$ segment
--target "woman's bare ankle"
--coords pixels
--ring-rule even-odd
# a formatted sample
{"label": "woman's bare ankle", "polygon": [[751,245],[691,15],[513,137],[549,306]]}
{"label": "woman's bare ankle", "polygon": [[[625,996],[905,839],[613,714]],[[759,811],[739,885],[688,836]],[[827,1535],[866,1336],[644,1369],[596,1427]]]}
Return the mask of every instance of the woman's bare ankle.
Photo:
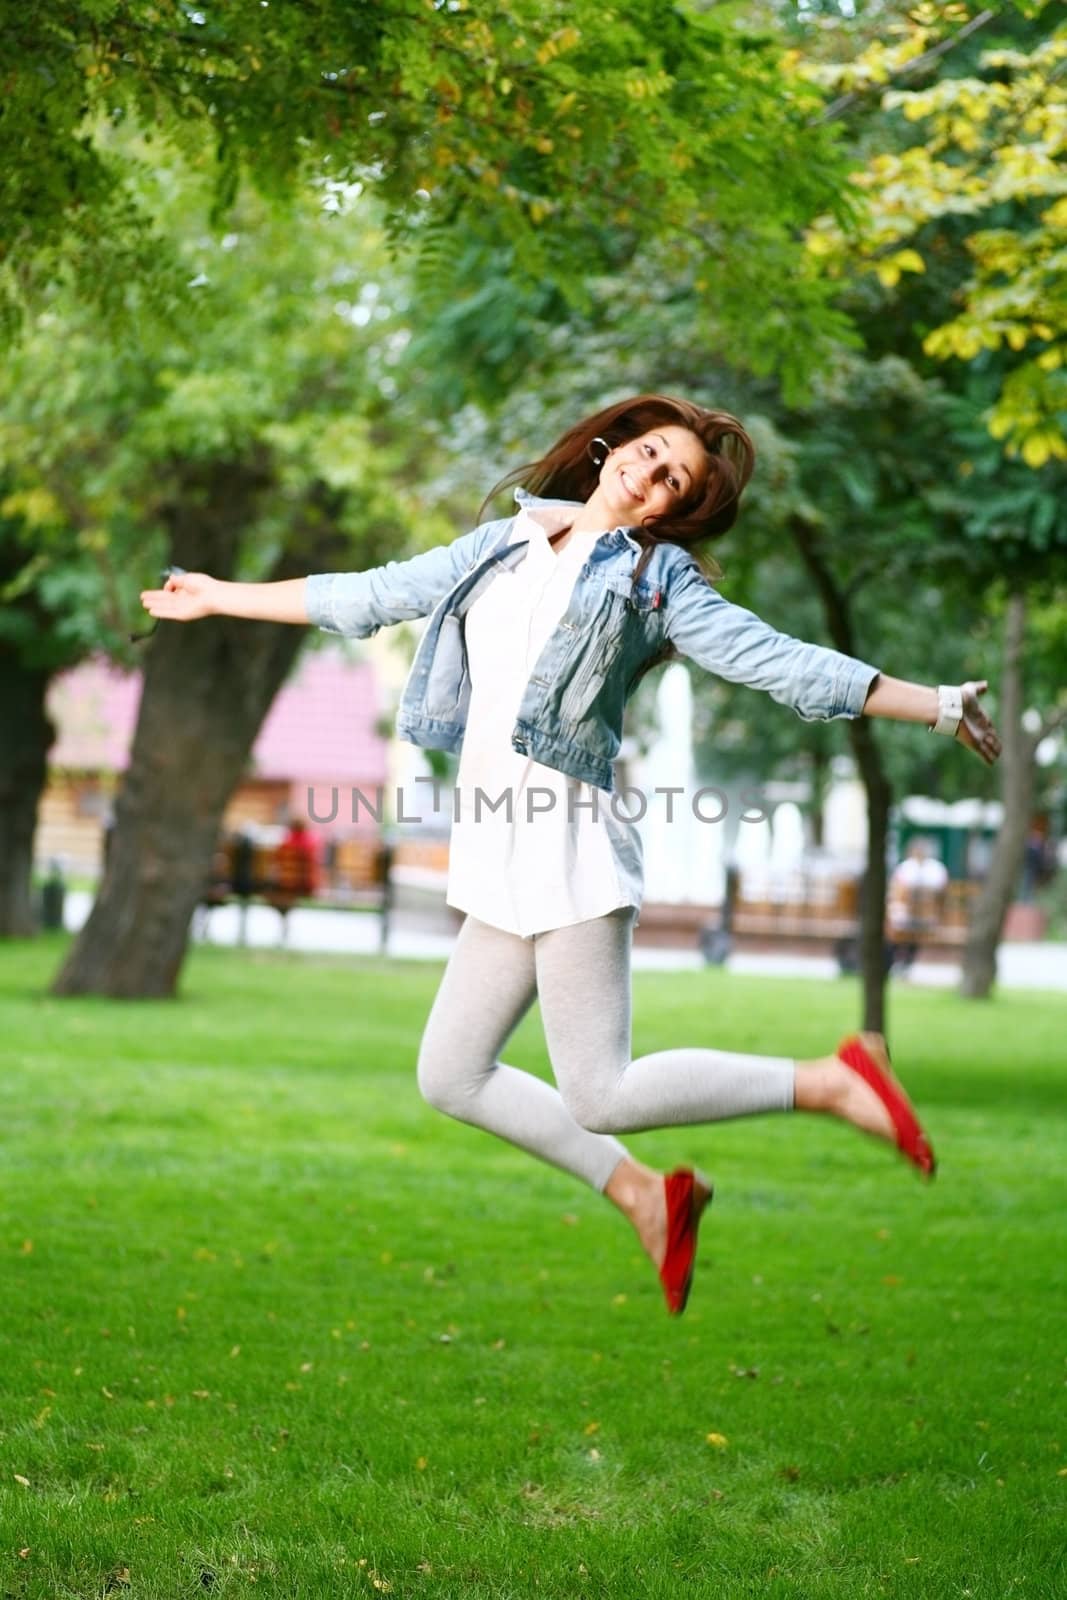
{"label": "woman's bare ankle", "polygon": [[841,1094],[847,1069],[835,1054],[826,1057],[796,1062],[794,1086],[794,1109],[821,1112],[836,1113],[839,1108]]}
{"label": "woman's bare ankle", "polygon": [[619,1161],[603,1191],[606,1197],[625,1215],[631,1220],[648,1205],[654,1193],[663,1183],[662,1175],[627,1155]]}
{"label": "woman's bare ankle", "polygon": [[616,1166],[604,1190],[605,1196],[622,1212],[636,1232],[644,1250],[658,1268],[662,1262],[666,1246],[666,1195],[663,1175],[628,1156]]}

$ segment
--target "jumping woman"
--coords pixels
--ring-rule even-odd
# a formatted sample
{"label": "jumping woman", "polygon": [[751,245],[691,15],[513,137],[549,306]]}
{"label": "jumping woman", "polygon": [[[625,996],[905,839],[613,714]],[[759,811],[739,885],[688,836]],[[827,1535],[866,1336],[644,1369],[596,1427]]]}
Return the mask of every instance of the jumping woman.
{"label": "jumping woman", "polygon": [[[422,1038],[418,1062],[419,1089],[437,1109],[498,1135],[603,1192],[627,1216],[657,1270],[671,1313],[685,1309],[709,1182],[688,1168],[662,1175],[633,1159],[614,1134],[792,1109],[829,1113],[894,1146],[927,1177],[934,1173],[934,1155],[877,1033],[853,1034],[823,1058],[805,1061],[725,1052],[697,1044],[631,1059],[630,949],[643,889],[639,834],[610,803],[625,702],[644,670],[671,655],[768,694],[810,720],[867,715],[920,723],[995,762],[1001,742],[978,700],[987,683],[929,687],[889,677],[861,660],[787,636],[719,595],[697,550],[732,527],[754,463],[752,442],[734,416],[654,394],[612,405],[572,427],[542,459],[503,480],[515,490],[518,514],[484,523],[448,545],[373,569],[266,584],[230,583],[191,572],[141,596],[152,617],[182,621],[217,615],[303,624],[362,639],[393,623],[428,616],[397,714],[397,734],[421,747],[459,751],[447,903],[466,913]],[[557,1088],[502,1062],[500,1051],[537,996]]]}

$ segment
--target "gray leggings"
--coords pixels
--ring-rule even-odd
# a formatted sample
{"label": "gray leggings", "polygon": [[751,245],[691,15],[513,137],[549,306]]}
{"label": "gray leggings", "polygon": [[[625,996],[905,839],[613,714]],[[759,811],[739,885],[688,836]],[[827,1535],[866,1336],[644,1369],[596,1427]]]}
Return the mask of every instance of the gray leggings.
{"label": "gray leggings", "polygon": [[[625,909],[526,939],[466,917],[430,1013],[420,1047],[417,1078],[424,1098],[443,1112],[494,1133],[602,1190],[627,1150],[611,1133],[703,1122],[793,1107],[794,1061],[696,1048],[658,1051],[631,1061],[630,952],[634,911]],[[498,1060],[498,1054],[537,996],[557,1088]]]}

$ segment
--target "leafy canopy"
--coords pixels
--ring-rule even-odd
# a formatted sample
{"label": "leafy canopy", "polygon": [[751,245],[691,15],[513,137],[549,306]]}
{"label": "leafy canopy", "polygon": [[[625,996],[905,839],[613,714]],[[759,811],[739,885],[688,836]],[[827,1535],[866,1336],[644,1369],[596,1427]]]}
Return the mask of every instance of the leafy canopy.
{"label": "leafy canopy", "polygon": [[[917,89],[886,87],[879,103],[896,130],[897,148],[887,138],[850,180],[867,203],[863,226],[847,229],[828,214],[809,229],[807,247],[831,275],[874,273],[884,288],[894,290],[906,274],[945,273],[946,260],[962,256],[951,299],[922,333],[922,350],[934,360],[975,362],[990,352],[1002,353],[998,383],[985,417],[989,430],[1012,458],[1018,456],[1032,469],[1067,457],[1067,86],[1067,23],[1024,48],[983,48],[972,72],[939,74],[933,83]],[[862,83],[887,84],[892,75],[937,51],[968,16],[968,6],[920,6],[894,27],[892,42],[877,41],[850,63],[795,62],[801,76],[847,92]]]}
{"label": "leafy canopy", "polygon": [[[853,200],[842,182],[836,130],[817,125],[818,92],[782,65],[781,42],[771,31],[751,31],[734,5],[705,11],[658,0],[514,0],[493,7],[461,0],[309,0],[299,5],[263,0],[177,4],[172,0],[75,0],[61,8],[5,2],[11,61],[0,120],[0,201],[7,223],[0,265],[0,318],[8,335],[44,285],[63,272],[109,317],[126,313],[132,300],[180,311],[188,292],[181,265],[138,197],[137,164],[156,165],[160,145],[173,145],[212,178],[215,220],[221,224],[246,173],[264,193],[281,200],[310,180],[340,196],[371,185],[385,206],[390,234],[433,253],[476,222],[508,245],[516,274],[557,283],[574,299],[589,270],[620,267],[647,241],[669,240],[708,271],[697,274],[709,298],[723,287],[723,262],[740,260],[777,314],[771,340],[786,358],[799,229],[819,211],[845,222]],[[136,158],[123,134],[133,126],[153,142]],[[751,322],[751,306],[736,306],[734,315]]]}

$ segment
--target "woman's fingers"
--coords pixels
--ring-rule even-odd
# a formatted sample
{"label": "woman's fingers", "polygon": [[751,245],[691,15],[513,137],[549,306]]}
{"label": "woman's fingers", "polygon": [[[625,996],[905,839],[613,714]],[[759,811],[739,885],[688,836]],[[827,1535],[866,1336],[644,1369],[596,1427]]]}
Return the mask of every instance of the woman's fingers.
{"label": "woman's fingers", "polygon": [[960,731],[966,734],[964,742],[978,754],[987,764],[992,765],[999,757],[1002,747],[1000,739],[992,722],[979,703],[978,696],[988,691],[988,681],[984,680],[962,685],[963,710],[964,714]]}
{"label": "woman's fingers", "polygon": [[213,580],[204,574],[171,573],[163,588],[141,591],[142,606],[154,617],[169,620],[188,621],[201,619],[211,613],[210,598]]}

